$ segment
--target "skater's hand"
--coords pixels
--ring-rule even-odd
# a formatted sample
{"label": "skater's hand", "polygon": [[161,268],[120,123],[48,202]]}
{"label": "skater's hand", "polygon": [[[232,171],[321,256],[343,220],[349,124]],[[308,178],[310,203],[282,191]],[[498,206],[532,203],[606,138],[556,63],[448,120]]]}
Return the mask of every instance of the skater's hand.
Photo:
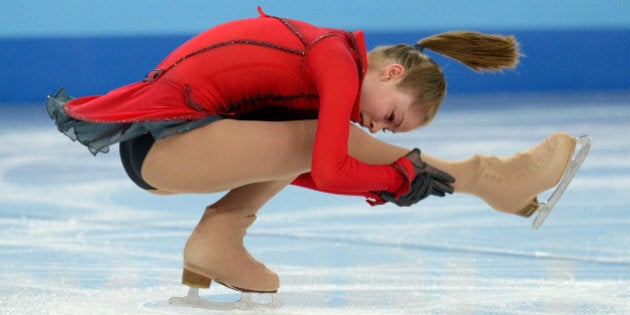
{"label": "skater's hand", "polygon": [[[381,198],[387,201],[394,203],[399,206],[411,206],[431,195],[442,197],[447,194],[452,194],[454,190],[451,184],[455,182],[455,179],[447,173],[431,166],[424,162],[421,158],[421,154],[420,150],[416,148],[405,156],[412,163],[414,171],[413,178],[410,185],[410,191],[396,199],[395,194],[390,192],[381,192]],[[402,171],[406,172],[401,166]],[[411,174],[405,174],[410,177]]]}

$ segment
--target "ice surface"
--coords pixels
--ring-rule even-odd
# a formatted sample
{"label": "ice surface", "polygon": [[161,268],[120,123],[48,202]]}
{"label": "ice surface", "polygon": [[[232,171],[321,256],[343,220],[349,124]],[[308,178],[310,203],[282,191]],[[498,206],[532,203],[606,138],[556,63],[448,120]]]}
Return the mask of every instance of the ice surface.
{"label": "ice surface", "polygon": [[[408,134],[378,135],[383,139],[450,159],[461,159],[475,153],[509,155],[533,146],[556,129],[577,135],[590,133],[594,139],[590,155],[565,194],[540,230],[532,230],[529,220],[495,212],[473,197],[462,195],[430,199],[411,209],[391,206],[370,207],[360,199],[327,195],[292,187],[284,191],[262,209],[246,240],[250,252],[280,274],[283,305],[277,314],[492,313],[630,313],[630,97],[626,95],[524,97],[516,94],[494,97],[451,99],[431,126]],[[0,107],[0,259],[0,314],[89,313],[119,314],[168,313],[206,314],[211,312],[168,305],[168,297],[185,295],[188,289],[180,284],[182,245],[207,204],[219,198],[220,194],[204,195],[156,196],[139,191],[126,177],[118,161],[117,150],[94,159],[86,149],[57,132],[42,106]],[[235,293],[218,285],[200,294],[235,299]]]}

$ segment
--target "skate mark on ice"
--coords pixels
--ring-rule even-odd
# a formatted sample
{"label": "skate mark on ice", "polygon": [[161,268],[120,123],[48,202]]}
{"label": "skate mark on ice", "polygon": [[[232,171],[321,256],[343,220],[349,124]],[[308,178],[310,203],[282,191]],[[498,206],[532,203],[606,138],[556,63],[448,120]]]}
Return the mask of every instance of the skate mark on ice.
{"label": "skate mark on ice", "polygon": [[564,260],[569,261],[590,263],[620,265],[626,265],[630,266],[630,260],[622,258],[602,257],[591,257],[564,255],[554,254],[542,252],[523,252],[499,250],[488,248],[457,246],[435,245],[416,243],[408,243],[383,240],[374,240],[329,236],[318,236],[265,233],[249,233],[252,235],[288,239],[302,240],[321,241],[339,244],[358,245],[372,247],[381,247],[440,252],[474,254],[536,259]]}

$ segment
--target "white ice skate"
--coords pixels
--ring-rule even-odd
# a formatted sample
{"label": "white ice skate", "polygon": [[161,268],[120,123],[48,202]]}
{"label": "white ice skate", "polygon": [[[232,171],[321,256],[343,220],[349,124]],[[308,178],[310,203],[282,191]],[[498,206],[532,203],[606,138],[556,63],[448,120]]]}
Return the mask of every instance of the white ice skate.
{"label": "white ice skate", "polygon": [[168,300],[170,304],[181,306],[201,308],[214,310],[231,311],[235,310],[244,311],[270,311],[281,307],[283,303],[280,297],[277,293],[264,293],[242,292],[241,299],[237,301],[218,301],[202,298],[199,294],[199,288],[193,287],[189,287],[188,295],[183,297],[172,297]]}
{"label": "white ice skate", "polygon": [[[577,138],[576,151],[575,151],[572,159],[564,173],[554,192],[552,193],[547,201],[541,202],[538,210],[538,214],[532,224],[534,229],[539,229],[562,195],[580,168],[590,149],[592,142],[591,136],[584,135]],[[577,149],[577,145],[581,145],[579,151]]]}

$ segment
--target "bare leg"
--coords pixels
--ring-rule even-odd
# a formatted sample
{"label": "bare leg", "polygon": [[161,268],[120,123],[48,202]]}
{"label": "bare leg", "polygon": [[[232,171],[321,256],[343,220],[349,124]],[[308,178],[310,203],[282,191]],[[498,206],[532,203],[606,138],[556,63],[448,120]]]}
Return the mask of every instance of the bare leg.
{"label": "bare leg", "polygon": [[[555,133],[538,145],[527,151],[505,158],[501,158],[485,155],[475,155],[467,159],[459,161],[450,161],[431,156],[423,153],[422,158],[425,162],[452,175],[457,180],[453,185],[455,192],[472,194],[482,199],[498,211],[516,214],[527,217],[531,215],[537,208],[537,195],[551,188],[557,184],[569,163],[576,145],[576,139],[564,133]],[[409,152],[409,149],[393,146],[382,142],[366,134],[357,128],[353,128],[349,148],[350,154],[367,163],[390,163]]]}
{"label": "bare leg", "polygon": [[[271,181],[296,175],[309,171],[316,124],[315,120],[285,122],[266,122],[223,120],[184,134],[157,141],[148,155],[142,169],[144,180],[161,190],[173,192],[216,192],[258,182]],[[459,161],[449,161],[422,154],[423,161],[456,177],[454,188],[456,192],[472,194],[482,199],[499,211],[526,215],[528,211],[522,212],[532,202],[536,195],[554,186],[559,180],[570,159],[576,144],[575,138],[562,133],[556,133],[539,145],[525,152],[506,158],[478,155]],[[388,164],[408,153],[409,149],[391,145],[378,140],[352,125],[349,140],[349,155],[367,163],[378,164]]]}
{"label": "bare leg", "polygon": [[[247,228],[254,222],[256,210],[298,175],[310,170],[312,151],[317,121],[269,122],[222,120],[183,134],[156,141],[146,158],[142,170],[143,178],[161,192],[186,193],[207,193],[233,189],[223,198],[208,209],[186,245],[184,283],[205,288],[211,278],[241,290],[272,292],[278,288],[278,276],[249,255],[241,243]],[[477,155],[467,160],[451,162],[423,154],[422,158],[428,163],[456,177],[455,190],[478,196],[500,211],[518,213],[539,193],[555,185],[567,164],[575,146],[575,139],[563,134],[555,134],[538,146],[528,151],[506,159]],[[390,164],[410,150],[381,142],[353,126],[349,137],[349,155],[367,163]]]}
{"label": "bare leg", "polygon": [[223,191],[254,183],[272,181],[298,175],[309,171],[316,125],[316,120],[279,122],[243,121],[224,119],[185,133],[156,141],[145,160],[142,169],[142,176],[151,185],[161,190],[177,193],[209,193]]}
{"label": "bare leg", "polygon": [[280,284],[277,274],[255,259],[248,253],[243,244],[247,228],[255,221],[257,211],[271,198],[300,174],[309,171],[315,130],[316,121],[268,122],[222,120],[183,134],[156,141],[146,158],[142,170],[143,178],[161,193],[209,193],[232,189],[223,198],[207,208],[202,218],[187,241],[184,252],[184,264],[183,283],[195,287],[209,287],[211,279],[240,291],[275,292]]}

